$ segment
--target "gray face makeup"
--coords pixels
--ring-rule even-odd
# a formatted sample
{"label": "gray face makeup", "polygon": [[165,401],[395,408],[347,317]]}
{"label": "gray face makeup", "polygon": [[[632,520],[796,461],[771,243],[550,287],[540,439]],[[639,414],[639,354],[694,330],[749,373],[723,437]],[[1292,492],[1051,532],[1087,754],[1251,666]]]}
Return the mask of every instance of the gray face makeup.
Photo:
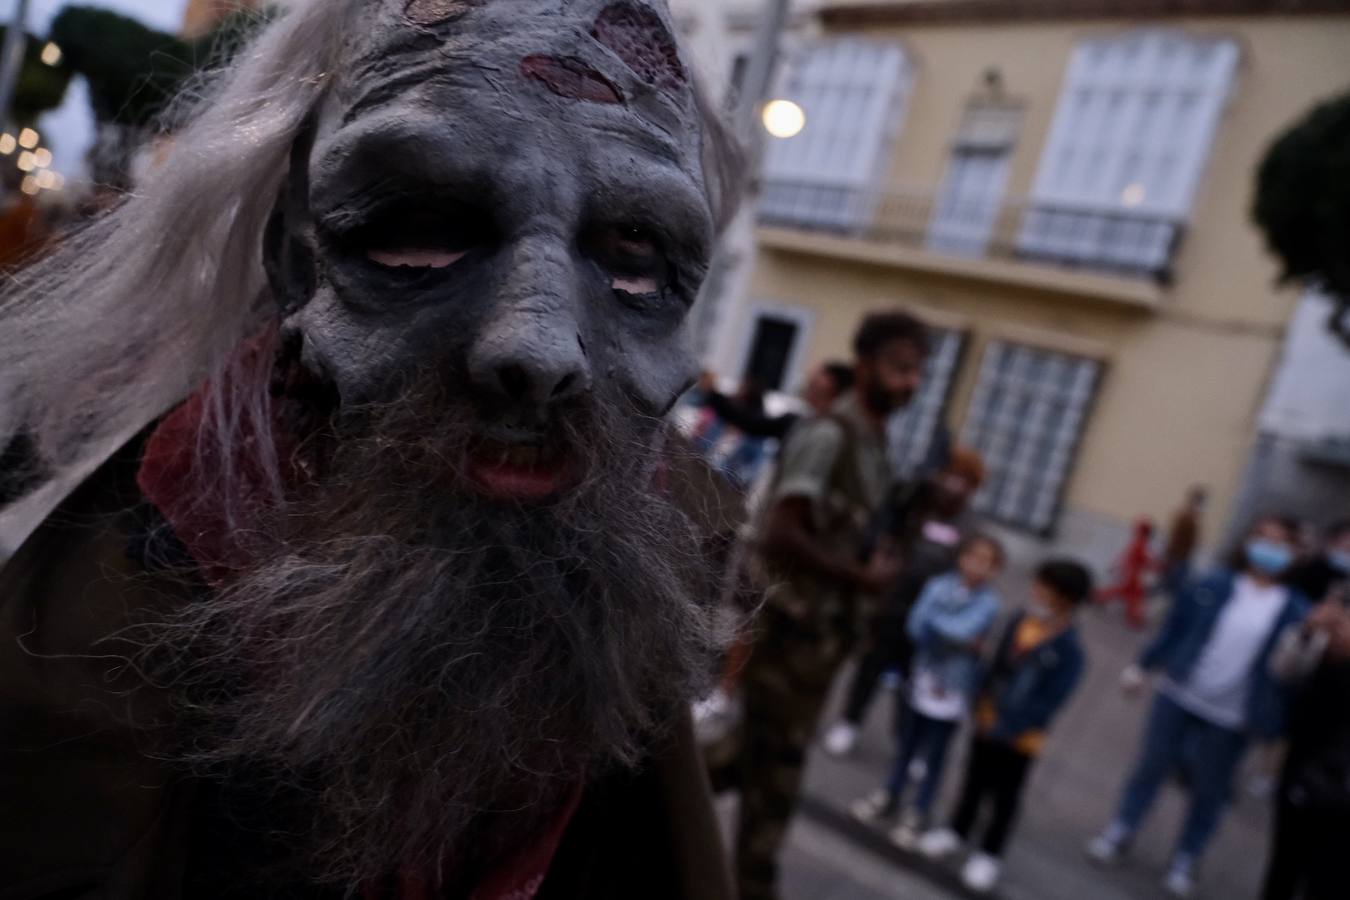
{"label": "gray face makeup", "polygon": [[644,3],[495,0],[392,0],[370,33],[353,39],[348,63],[316,120],[311,144],[298,147],[290,185],[268,240],[269,272],[286,308],[285,331],[302,339],[305,366],[333,383],[342,407],[389,400],[407,379],[432,369],[477,401],[486,419],[510,433],[545,427],[560,406],[592,395],[625,398],[639,414],[662,416],[695,372],[683,325],[706,270],[713,231],[701,168],[699,121],[692,86],[674,46],[664,11]]}

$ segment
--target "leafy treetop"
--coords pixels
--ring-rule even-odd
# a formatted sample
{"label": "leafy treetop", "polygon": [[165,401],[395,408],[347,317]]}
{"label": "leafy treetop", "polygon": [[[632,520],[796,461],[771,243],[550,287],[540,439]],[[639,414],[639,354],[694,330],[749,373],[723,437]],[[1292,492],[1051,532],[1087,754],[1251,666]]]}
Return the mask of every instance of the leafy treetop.
{"label": "leafy treetop", "polygon": [[1281,281],[1308,283],[1331,296],[1335,308],[1328,327],[1350,347],[1350,93],[1317,105],[1272,144],[1258,170],[1253,216],[1271,249],[1282,261]]}

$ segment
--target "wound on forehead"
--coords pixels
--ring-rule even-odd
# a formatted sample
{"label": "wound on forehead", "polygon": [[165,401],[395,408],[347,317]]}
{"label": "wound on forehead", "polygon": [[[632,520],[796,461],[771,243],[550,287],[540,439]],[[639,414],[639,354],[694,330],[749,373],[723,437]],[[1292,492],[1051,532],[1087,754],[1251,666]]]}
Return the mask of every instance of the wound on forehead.
{"label": "wound on forehead", "polygon": [[618,89],[606,78],[583,61],[574,57],[558,57],[540,54],[524,57],[521,63],[521,73],[527,78],[540,82],[556,95],[571,99],[608,104],[618,104],[622,102],[622,97]]}
{"label": "wound on forehead", "polygon": [[415,24],[425,26],[436,25],[462,15],[473,5],[474,0],[409,0],[405,9],[405,16]]}
{"label": "wound on forehead", "polygon": [[602,9],[590,33],[595,40],[612,51],[621,59],[645,82],[666,93],[678,96],[689,79],[680,59],[676,43],[657,13],[649,8],[619,1]]}

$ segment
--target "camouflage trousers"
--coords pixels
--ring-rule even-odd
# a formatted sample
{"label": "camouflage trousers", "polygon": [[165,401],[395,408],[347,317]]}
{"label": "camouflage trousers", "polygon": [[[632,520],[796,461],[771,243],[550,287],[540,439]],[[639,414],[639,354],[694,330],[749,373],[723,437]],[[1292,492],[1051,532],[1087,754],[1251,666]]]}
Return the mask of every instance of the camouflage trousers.
{"label": "camouflage trousers", "polygon": [[821,627],[800,622],[770,606],[761,613],[757,637],[741,680],[744,708],[739,764],[740,812],[735,844],[737,881],[741,900],[772,900],[776,899],[777,858],[797,802],[807,751],[834,678],[851,645],[851,634],[844,628]]}

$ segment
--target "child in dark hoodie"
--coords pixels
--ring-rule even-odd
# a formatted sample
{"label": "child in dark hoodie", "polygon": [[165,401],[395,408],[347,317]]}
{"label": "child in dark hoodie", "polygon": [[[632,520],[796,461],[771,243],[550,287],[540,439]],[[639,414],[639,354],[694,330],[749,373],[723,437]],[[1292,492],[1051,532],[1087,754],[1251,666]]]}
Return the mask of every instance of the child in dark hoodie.
{"label": "child in dark hoodie", "polygon": [[1074,623],[1075,610],[1092,595],[1092,577],[1084,566],[1066,559],[1044,562],[1035,573],[1029,606],[1013,616],[987,669],[976,701],[973,732],[962,793],[950,827],[927,832],[918,841],[919,852],[933,859],[951,855],[973,838],[973,827],[983,805],[992,805],[992,818],[964,865],[962,880],[969,889],[982,893],[993,890],[1000,873],[1002,857],[1028,774],[1045,741],[1048,726],[1079,683],[1086,661]]}

